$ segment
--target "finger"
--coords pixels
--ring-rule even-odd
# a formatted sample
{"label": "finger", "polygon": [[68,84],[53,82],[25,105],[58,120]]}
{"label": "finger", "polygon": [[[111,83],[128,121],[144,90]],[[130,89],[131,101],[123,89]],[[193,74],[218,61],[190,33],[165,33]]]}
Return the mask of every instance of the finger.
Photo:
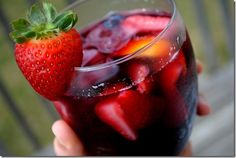
{"label": "finger", "polygon": [[211,114],[211,108],[205,100],[205,98],[203,96],[199,95],[198,100],[197,110],[197,114],[200,116],[205,116],[209,114],[210,112]]}
{"label": "finger", "polygon": [[179,155],[180,156],[188,157],[192,156],[192,146],[190,142],[188,142],[182,151]]}
{"label": "finger", "polygon": [[73,156],[69,154],[72,154],[70,153],[69,152],[65,146],[61,143],[60,142],[57,138],[54,138],[54,143],[53,141],[54,149],[54,150],[56,154],[56,156]]}
{"label": "finger", "polygon": [[77,136],[74,132],[63,120],[59,120],[54,123],[52,127],[52,130],[55,136],[54,145],[55,151],[58,156],[80,156],[84,155],[84,150],[83,146],[81,142]]}
{"label": "finger", "polygon": [[201,62],[198,60],[196,61],[197,67],[197,73],[200,74],[201,74],[203,70],[203,66]]}

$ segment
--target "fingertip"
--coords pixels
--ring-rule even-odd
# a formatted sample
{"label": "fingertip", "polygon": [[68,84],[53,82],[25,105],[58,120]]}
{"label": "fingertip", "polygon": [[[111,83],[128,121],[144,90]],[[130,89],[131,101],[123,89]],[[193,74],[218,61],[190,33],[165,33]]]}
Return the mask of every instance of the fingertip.
{"label": "fingertip", "polygon": [[52,126],[52,131],[57,139],[62,143],[64,144],[67,143],[75,142],[76,139],[77,141],[77,137],[76,135],[69,125],[64,121],[63,120],[59,120],[55,122]]}
{"label": "fingertip", "polygon": [[210,114],[212,110],[208,103],[206,101],[204,97],[203,96],[199,96],[199,98],[197,108],[197,114],[200,116],[205,116]]}
{"label": "fingertip", "polygon": [[75,133],[71,128],[66,122],[62,120],[57,120],[52,126],[52,131],[56,137],[54,141],[55,151],[58,155],[65,155],[69,154],[71,156],[75,156],[84,155],[84,150],[83,146],[81,142]]}
{"label": "fingertip", "polygon": [[197,73],[200,74],[203,72],[203,64],[198,60],[196,61],[197,67]]}
{"label": "fingertip", "polygon": [[63,120],[58,120],[54,122],[51,128],[51,129],[55,136],[57,136],[58,132],[64,127],[65,127],[64,122]]}
{"label": "fingertip", "polygon": [[192,145],[190,141],[188,142],[187,143],[184,148],[179,155],[180,156],[187,157],[191,157],[192,155]]}

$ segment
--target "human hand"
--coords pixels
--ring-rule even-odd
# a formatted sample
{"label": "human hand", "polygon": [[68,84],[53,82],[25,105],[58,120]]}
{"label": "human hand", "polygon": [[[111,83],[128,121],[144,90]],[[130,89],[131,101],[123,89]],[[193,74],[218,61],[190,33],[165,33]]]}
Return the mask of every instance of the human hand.
{"label": "human hand", "polygon": [[[66,122],[62,120],[59,120],[55,122],[52,127],[52,130],[55,136],[54,143],[54,149],[57,156],[81,156],[86,155],[83,145],[78,137]],[[197,110],[197,114],[200,116],[205,116],[209,114],[211,110],[209,105],[206,102],[203,96],[201,95],[199,95],[198,100]],[[192,151],[191,148],[191,144],[189,141],[183,150],[180,154],[182,156],[191,156]],[[197,63],[197,72],[200,73],[202,72],[202,66],[198,61]]]}

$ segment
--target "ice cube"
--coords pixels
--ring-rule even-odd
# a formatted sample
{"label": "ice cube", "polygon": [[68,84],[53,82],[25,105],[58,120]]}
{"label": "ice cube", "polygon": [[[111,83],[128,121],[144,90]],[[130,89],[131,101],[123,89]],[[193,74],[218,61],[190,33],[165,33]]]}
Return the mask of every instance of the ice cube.
{"label": "ice cube", "polygon": [[104,21],[103,26],[104,24],[105,28],[110,29],[112,29],[120,25],[121,21],[122,22],[124,18],[124,16],[118,14],[114,14],[112,15],[108,18],[108,19]]}
{"label": "ice cube", "polygon": [[106,56],[102,54],[95,49],[85,49],[83,52],[83,57],[82,66],[87,66],[101,64],[106,62],[107,61]]}
{"label": "ice cube", "polygon": [[123,20],[123,16],[119,15],[116,14],[111,16],[101,24],[89,33],[85,40],[85,42],[89,44],[89,45],[97,48],[100,52],[108,54],[120,49],[126,45],[130,40],[132,36],[132,35],[126,32],[120,25],[121,21]]}

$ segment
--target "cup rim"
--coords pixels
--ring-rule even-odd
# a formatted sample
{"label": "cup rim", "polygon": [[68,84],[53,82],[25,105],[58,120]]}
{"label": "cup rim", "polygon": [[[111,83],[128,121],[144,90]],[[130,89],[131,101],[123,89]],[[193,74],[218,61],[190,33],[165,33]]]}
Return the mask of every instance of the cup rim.
{"label": "cup rim", "polygon": [[[172,14],[170,20],[163,30],[154,38],[148,44],[133,52],[121,58],[108,62],[100,64],[88,66],[78,67],[74,67],[74,69],[75,71],[86,72],[94,71],[103,69],[117,65],[132,59],[133,58],[137,56],[146,50],[151,47],[160,40],[163,36],[168,30],[173,23],[177,13],[176,6],[174,0],[168,0],[170,3],[171,8],[172,12]],[[78,1],[70,5],[66,8],[65,9],[67,10],[72,8],[75,6],[85,2],[89,0],[80,0],[82,1]]]}

